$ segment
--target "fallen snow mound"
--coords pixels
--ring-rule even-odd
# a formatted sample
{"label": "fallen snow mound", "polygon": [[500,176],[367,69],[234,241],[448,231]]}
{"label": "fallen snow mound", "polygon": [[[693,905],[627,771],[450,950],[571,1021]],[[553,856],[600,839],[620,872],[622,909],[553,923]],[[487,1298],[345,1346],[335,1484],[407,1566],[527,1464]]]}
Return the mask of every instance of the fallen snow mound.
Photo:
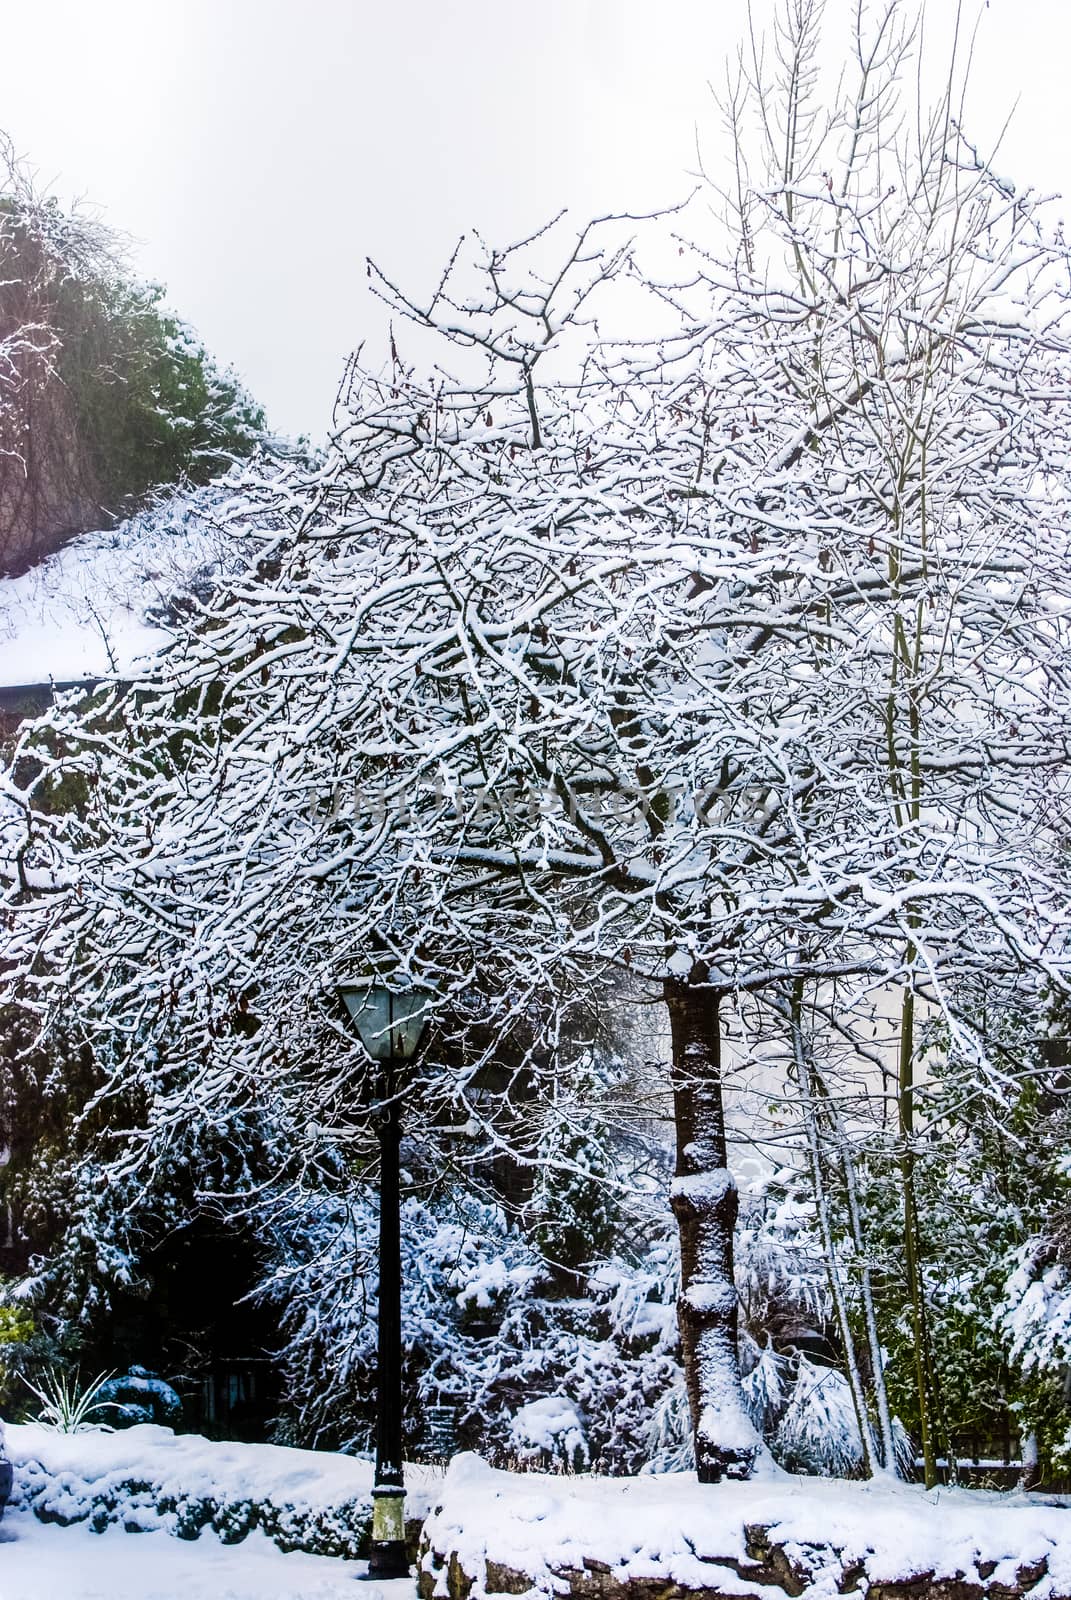
{"label": "fallen snow mound", "polygon": [[48,684],[127,676],[171,641],[174,621],[195,595],[203,599],[222,573],[244,565],[250,550],[241,533],[242,518],[255,510],[224,479],[194,491],[176,491],[115,529],[83,534],[19,577],[0,577],[0,686]]}
{"label": "fallen snow mound", "polygon": [[820,1600],[855,1591],[889,1600],[1010,1600],[1021,1595],[1047,1600],[1071,1596],[1071,1509],[1055,1498],[918,1487],[890,1481],[856,1482],[790,1477],[707,1486],[684,1474],[613,1479],[495,1472],[470,1454],[452,1462],[434,1512],[425,1524],[419,1575],[421,1596],[466,1600],[497,1593],[571,1595],[581,1600],[666,1600],[695,1591],[736,1597],[786,1594]]}
{"label": "fallen snow mound", "polygon": [[[236,1543],[258,1529],[283,1550],[355,1558],[366,1553],[372,1518],[372,1463],[345,1455],[267,1445],[213,1442],[196,1435],[178,1435],[162,1425],[141,1424],[122,1431],[93,1430],[71,1434],[27,1424],[7,1426],[7,1451],[16,1471],[11,1507],[30,1509],[39,1520],[66,1526],[80,1522],[99,1532],[113,1523],[132,1532],[163,1530],[179,1538],[194,1539],[210,1527],[224,1543]],[[421,1522],[427,1512],[437,1478],[431,1468],[407,1468],[407,1516]]]}

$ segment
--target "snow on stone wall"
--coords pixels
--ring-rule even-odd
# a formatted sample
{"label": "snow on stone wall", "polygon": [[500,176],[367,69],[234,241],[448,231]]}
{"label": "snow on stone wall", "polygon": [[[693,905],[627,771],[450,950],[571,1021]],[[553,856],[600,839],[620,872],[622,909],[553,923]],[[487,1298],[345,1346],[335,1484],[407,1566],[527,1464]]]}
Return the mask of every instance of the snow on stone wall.
{"label": "snow on stone wall", "polygon": [[757,1481],[701,1486],[690,1473],[615,1479],[504,1473],[469,1455],[454,1458],[424,1532],[419,1578],[422,1599],[478,1600],[493,1594],[571,1595],[584,1600],[676,1600],[693,1592],[737,1597],[785,1594],[812,1600],[858,1591],[875,1600],[1062,1600],[1071,1595],[1071,1500],[944,1489],[929,1491],[903,1483],[805,1479],[781,1473]]}

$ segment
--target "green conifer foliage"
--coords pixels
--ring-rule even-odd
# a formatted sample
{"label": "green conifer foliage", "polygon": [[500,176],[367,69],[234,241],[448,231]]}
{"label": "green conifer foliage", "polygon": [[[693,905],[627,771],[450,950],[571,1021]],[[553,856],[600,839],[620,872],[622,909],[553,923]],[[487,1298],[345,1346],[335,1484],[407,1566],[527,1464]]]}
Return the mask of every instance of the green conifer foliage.
{"label": "green conifer foliage", "polygon": [[6,140],[0,134],[0,572],[22,571],[78,533],[130,515],[153,488],[180,482],[203,483],[255,449],[265,438],[265,417],[233,372],[219,368],[189,327],[164,306],[162,287],[139,282],[130,270],[120,237],[87,213],[65,213],[54,199],[40,196]]}
{"label": "green conifer foliage", "polygon": [[79,435],[84,442],[102,508],[116,516],[129,512],[152,487],[184,480],[199,485],[226,468],[232,459],[250,454],[264,437],[265,417],[233,372],[221,371],[190,328],[164,307],[162,287],[119,279],[113,282],[67,283],[61,302],[61,344],[56,368],[74,398]]}

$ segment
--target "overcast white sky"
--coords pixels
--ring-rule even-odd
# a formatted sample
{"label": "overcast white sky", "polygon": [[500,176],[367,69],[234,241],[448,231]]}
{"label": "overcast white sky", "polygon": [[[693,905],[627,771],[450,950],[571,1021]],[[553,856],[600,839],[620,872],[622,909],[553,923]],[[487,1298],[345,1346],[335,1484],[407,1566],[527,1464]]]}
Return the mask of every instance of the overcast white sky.
{"label": "overcast white sky", "polygon": [[[408,286],[430,282],[461,231],[476,226],[498,243],[529,231],[565,204],[578,213],[649,206],[677,198],[689,189],[697,130],[712,158],[719,137],[707,83],[719,77],[745,21],[744,0],[405,0],[34,0],[1,5],[0,124],[58,196],[84,195],[135,239],[138,270],[168,285],[169,300],[221,359],[235,363],[279,430],[323,434],[345,355],[364,337],[379,341],[383,324],[365,289],[364,259],[370,254]],[[968,120],[985,143],[1021,99],[997,166],[1017,181],[1071,195],[1071,7],[1066,0],[964,0],[968,19],[983,12]],[[928,13],[935,57],[948,37],[956,0],[930,0]],[[753,0],[759,24],[772,12],[773,0]]]}

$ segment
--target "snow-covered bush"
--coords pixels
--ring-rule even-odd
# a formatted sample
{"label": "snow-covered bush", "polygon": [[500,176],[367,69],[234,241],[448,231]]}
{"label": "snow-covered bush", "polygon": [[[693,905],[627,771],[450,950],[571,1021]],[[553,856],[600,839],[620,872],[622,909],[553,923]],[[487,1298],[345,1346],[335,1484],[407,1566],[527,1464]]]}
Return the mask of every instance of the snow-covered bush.
{"label": "snow-covered bush", "polygon": [[863,1467],[863,1450],[849,1386],[843,1374],[828,1366],[820,1366],[801,1355],[797,1360],[783,1413],[777,1425],[774,1447],[775,1457],[790,1471],[845,1477],[855,1475]]}
{"label": "snow-covered bush", "polygon": [[657,1474],[693,1470],[695,1463],[694,1447],[690,1411],[682,1369],[657,1399],[650,1416],[646,1440],[647,1458],[642,1469],[646,1473]]}
{"label": "snow-covered bush", "polygon": [[[1071,1295],[1059,1222],[1067,1214],[1068,1186],[1060,1162],[1068,1137],[1068,1104],[1059,1087],[1062,1069],[1046,1067],[1036,1044],[1045,1027],[1045,1010],[1032,983],[1004,993],[991,980],[971,991],[978,1015],[988,1015],[991,1044],[1000,1050],[1003,1078],[982,1089],[973,1057],[965,1057],[944,1025],[929,1024],[925,1095],[919,1094],[919,1118],[925,1113],[928,1136],[918,1140],[913,1165],[917,1252],[926,1320],[927,1368],[936,1393],[933,1450],[955,1459],[1004,1458],[1035,1435],[1043,1475],[1049,1468],[1052,1449],[1070,1422],[1062,1368],[1071,1355]],[[921,1437],[914,1323],[905,1286],[904,1223],[899,1141],[874,1130],[859,1155],[860,1203],[880,1322],[890,1402],[919,1446]]]}
{"label": "snow-covered bush", "polygon": [[530,1402],[520,1408],[510,1422],[509,1440],[519,1462],[526,1466],[558,1467],[564,1470],[580,1471],[589,1464],[589,1452],[583,1423],[574,1404],[564,1396],[554,1395]]}
{"label": "snow-covered bush", "polygon": [[[1069,1402],[1068,1377],[1071,1372],[1071,1155],[1067,1148],[1071,1133],[1071,1079],[1063,1063],[1039,1083],[1038,1117],[1048,1137],[1037,1141],[1039,1149],[1032,1153],[1034,1170],[1040,1169],[1031,1235],[1016,1249],[995,1318],[1009,1344],[1011,1356],[1030,1380],[1059,1379],[1065,1405]],[[1057,1026],[1061,1035],[1059,1057],[1064,1064],[1068,1059],[1067,1034],[1071,1032],[1071,1020],[1065,1017]],[[1071,1420],[1057,1451],[1065,1466],[1071,1459]]]}
{"label": "snow-covered bush", "polygon": [[140,1365],[134,1365],[128,1372],[116,1377],[110,1377],[100,1384],[98,1392],[99,1402],[109,1407],[109,1421],[116,1427],[126,1427],[144,1423],[174,1426],[181,1418],[182,1405],[180,1397],[172,1386]]}
{"label": "snow-covered bush", "polygon": [[[815,1234],[814,1206],[801,1191],[798,1178],[785,1171],[763,1191],[748,1196],[737,1233],[736,1280],[740,1304],[740,1351],[743,1393],[749,1416],[780,1464],[794,1472],[827,1476],[860,1476],[865,1471],[865,1457],[851,1392],[827,1333],[830,1316],[827,1271]],[[694,1465],[687,1397],[682,1373],[659,1398],[649,1420],[647,1472],[686,1470]],[[911,1446],[901,1425],[893,1425],[900,1464],[910,1463]],[[821,1349],[824,1359],[818,1361],[806,1352]]]}
{"label": "snow-covered bush", "polygon": [[[224,1543],[236,1543],[259,1529],[281,1549],[354,1558],[366,1554],[372,1516],[371,1463],[326,1453],[315,1454],[263,1445],[219,1444],[194,1435],[175,1436],[168,1428],[141,1424],[119,1432],[97,1430],[66,1435],[34,1425],[11,1426],[7,1446],[16,1468],[14,1502],[43,1521],[67,1525],[84,1522],[97,1532],[116,1525],[132,1532],[161,1530],[181,1539],[196,1539],[208,1528]],[[430,1479],[424,1474],[407,1482],[408,1515],[419,1519],[427,1513]]]}
{"label": "snow-covered bush", "polygon": [[[750,1417],[765,1439],[775,1460],[791,1473],[835,1477],[865,1476],[865,1456],[850,1389],[844,1374],[835,1367],[817,1363],[801,1353],[783,1356],[768,1345],[743,1378],[743,1390]],[[682,1374],[656,1405],[649,1432],[650,1457],[644,1471],[665,1472],[688,1470],[694,1465],[686,1391]],[[909,1477],[912,1455],[910,1440],[900,1424],[895,1422],[893,1432],[900,1471]]]}
{"label": "snow-covered bush", "polygon": [[1057,1246],[1052,1239],[1033,1239],[1021,1247],[995,1318],[1013,1359],[1021,1369],[1019,1410],[1021,1432],[1027,1436],[1030,1452],[1036,1454],[1040,1443],[1058,1469],[1066,1471],[1071,1464],[1071,1420],[1068,1416],[1071,1363],[1071,1273],[1065,1261],[1057,1259]]}
{"label": "snow-covered bush", "polygon": [[759,1363],[766,1349],[795,1350],[804,1342],[822,1341],[831,1315],[827,1267],[816,1225],[814,1204],[797,1174],[790,1171],[779,1174],[743,1201],[737,1232],[736,1284],[739,1297],[742,1366],[745,1373]]}
{"label": "snow-covered bush", "polygon": [[[637,1471],[646,1459],[650,1412],[678,1375],[673,1277],[663,1245],[636,1264],[613,1259],[585,1280],[582,1293],[561,1294],[553,1271],[533,1243],[509,1223],[501,1210],[456,1192],[434,1207],[410,1197],[403,1205],[403,1314],[407,1449],[413,1457],[435,1453],[424,1427],[427,1408],[453,1407],[458,1445],[505,1462],[518,1456],[514,1421],[523,1408],[548,1397],[573,1408],[585,1440],[585,1457],[606,1471]],[[285,1405],[277,1437],[322,1446],[367,1449],[372,1437],[375,1352],[375,1206],[373,1196],[330,1204],[322,1198],[310,1200],[304,1225],[295,1231],[261,1291],[277,1305],[286,1341],[283,1351]]]}
{"label": "snow-covered bush", "polygon": [[555,1085],[555,1093],[543,1110],[533,1193],[525,1212],[525,1226],[547,1262],[566,1273],[592,1265],[611,1254],[620,1235],[625,1207],[622,1200],[622,1159],[606,1124],[605,1105],[627,1076],[627,1065],[611,1055],[584,1051],[570,1067],[567,1085]]}
{"label": "snow-covered bush", "polygon": [[1008,1281],[1002,1319],[1012,1353],[1028,1371],[1071,1366],[1071,1271],[1062,1263],[1046,1258],[1034,1240],[1021,1248],[1018,1264]]}

